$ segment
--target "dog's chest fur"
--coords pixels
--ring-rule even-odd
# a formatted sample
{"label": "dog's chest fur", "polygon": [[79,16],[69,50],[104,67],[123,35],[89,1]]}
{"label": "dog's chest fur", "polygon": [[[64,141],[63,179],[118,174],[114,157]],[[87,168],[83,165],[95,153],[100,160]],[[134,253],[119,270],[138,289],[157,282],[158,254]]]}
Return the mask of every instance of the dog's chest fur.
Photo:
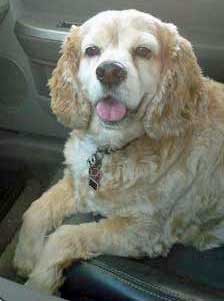
{"label": "dog's chest fur", "polygon": [[74,181],[75,197],[80,211],[97,212],[106,215],[117,213],[121,214],[125,212],[130,215],[130,211],[136,211],[136,204],[138,199],[138,209],[144,211],[146,206],[149,211],[154,207],[145,201],[146,195],[144,195],[144,183],[152,181],[156,174],[157,163],[158,159],[154,152],[149,150],[149,142],[144,137],[140,138],[141,142],[137,140],[132,142],[129,146],[117,151],[107,154],[103,154],[100,170],[102,176],[100,182],[99,188],[95,191],[89,184],[89,167],[88,160],[97,152],[97,146],[91,136],[87,135],[80,137],[74,134],[68,141],[65,147],[65,153],[66,163],[73,177]]}
{"label": "dog's chest fur", "polygon": [[97,147],[93,140],[90,136],[86,135],[83,139],[70,139],[66,146],[65,150],[67,162],[71,168],[72,169],[72,173],[74,174],[76,178],[84,177],[88,177],[88,161],[91,157],[97,150]]}
{"label": "dog's chest fur", "polygon": [[[173,202],[180,197],[183,192],[191,186],[192,178],[188,176],[180,158],[183,153],[181,149],[178,150],[169,143],[165,146],[151,141],[144,135],[123,148],[109,154],[104,154],[100,170],[102,176],[99,187],[96,192],[89,184],[89,168],[88,161],[97,150],[97,146],[91,136],[87,135],[80,136],[75,134],[71,136],[66,145],[65,152],[66,163],[74,180],[74,190],[76,203],[80,212],[96,212],[105,215],[110,215],[117,214],[121,215],[144,214],[152,215],[157,210],[166,211],[168,207],[172,205],[171,200]],[[170,197],[171,201],[167,201]]]}

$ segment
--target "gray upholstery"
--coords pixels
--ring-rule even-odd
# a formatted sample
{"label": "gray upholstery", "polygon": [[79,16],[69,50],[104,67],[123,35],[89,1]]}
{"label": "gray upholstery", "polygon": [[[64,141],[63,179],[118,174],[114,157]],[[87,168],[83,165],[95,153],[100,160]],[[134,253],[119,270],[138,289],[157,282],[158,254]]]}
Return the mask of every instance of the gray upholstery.
{"label": "gray upholstery", "polygon": [[63,299],[59,298],[58,298],[41,294],[34,291],[23,286],[10,281],[0,277],[0,299],[1,301],[1,297],[4,301],[46,301],[58,301]]}

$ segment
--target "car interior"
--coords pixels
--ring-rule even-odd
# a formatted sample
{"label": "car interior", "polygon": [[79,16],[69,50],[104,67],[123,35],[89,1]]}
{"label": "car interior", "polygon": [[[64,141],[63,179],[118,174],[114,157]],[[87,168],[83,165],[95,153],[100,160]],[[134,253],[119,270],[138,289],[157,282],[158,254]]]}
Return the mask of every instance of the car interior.
{"label": "car interior", "polygon": [[[72,24],[80,25],[90,17],[101,11],[114,9],[116,10],[134,8],[151,14],[167,22],[175,23],[183,36],[190,40],[204,74],[220,82],[224,82],[224,2],[219,0],[138,0],[116,0],[110,1],[88,0],[56,0],[52,1],[42,0],[0,0],[0,197],[0,299],[5,301],[60,300],[64,299],[78,301],[111,300],[193,301],[205,300],[209,301],[224,300],[224,247],[201,252],[189,247],[176,245],[166,257],[136,259],[107,256],[101,256],[93,260],[76,263],[64,272],[65,282],[60,291],[59,296],[46,296],[25,286],[25,280],[17,276],[12,264],[18,234],[22,221],[22,215],[32,202],[63,175],[63,146],[69,131],[58,123],[50,108],[50,98],[47,83],[59,57],[61,45]],[[78,223],[91,221],[98,218],[90,215],[73,216],[64,223]]]}

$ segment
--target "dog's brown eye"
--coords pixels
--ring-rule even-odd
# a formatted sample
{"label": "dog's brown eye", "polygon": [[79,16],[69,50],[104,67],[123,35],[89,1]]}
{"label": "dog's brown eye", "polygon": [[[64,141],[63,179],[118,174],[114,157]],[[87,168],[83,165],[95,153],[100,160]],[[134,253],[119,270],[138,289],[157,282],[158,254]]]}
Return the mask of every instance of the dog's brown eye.
{"label": "dog's brown eye", "polygon": [[140,57],[148,59],[151,58],[152,52],[149,48],[141,46],[139,47],[137,47],[134,52],[134,54]]}
{"label": "dog's brown eye", "polygon": [[85,54],[90,57],[92,57],[100,55],[100,48],[99,48],[96,46],[90,46],[92,47],[87,47],[85,51]]}

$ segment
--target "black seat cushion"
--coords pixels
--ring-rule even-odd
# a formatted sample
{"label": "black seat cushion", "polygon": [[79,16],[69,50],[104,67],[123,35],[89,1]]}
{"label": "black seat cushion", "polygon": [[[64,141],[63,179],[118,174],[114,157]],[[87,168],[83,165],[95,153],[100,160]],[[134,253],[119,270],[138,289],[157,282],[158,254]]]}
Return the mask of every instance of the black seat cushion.
{"label": "black seat cushion", "polygon": [[164,258],[137,260],[126,258],[107,256],[102,256],[92,260],[75,264],[68,269],[65,274],[66,280],[64,285],[61,290],[62,297],[69,300],[99,300],[116,301],[120,300],[175,301],[201,301],[203,300],[218,301],[224,300],[224,248],[219,248],[203,252],[201,252],[189,247],[175,246],[171,251],[168,257]]}
{"label": "black seat cushion", "polygon": [[193,282],[214,290],[219,291],[224,293],[224,247],[217,248],[202,252],[197,251],[193,248],[180,246],[176,246],[169,255],[167,261],[167,268],[170,272],[175,274],[189,279]]}

